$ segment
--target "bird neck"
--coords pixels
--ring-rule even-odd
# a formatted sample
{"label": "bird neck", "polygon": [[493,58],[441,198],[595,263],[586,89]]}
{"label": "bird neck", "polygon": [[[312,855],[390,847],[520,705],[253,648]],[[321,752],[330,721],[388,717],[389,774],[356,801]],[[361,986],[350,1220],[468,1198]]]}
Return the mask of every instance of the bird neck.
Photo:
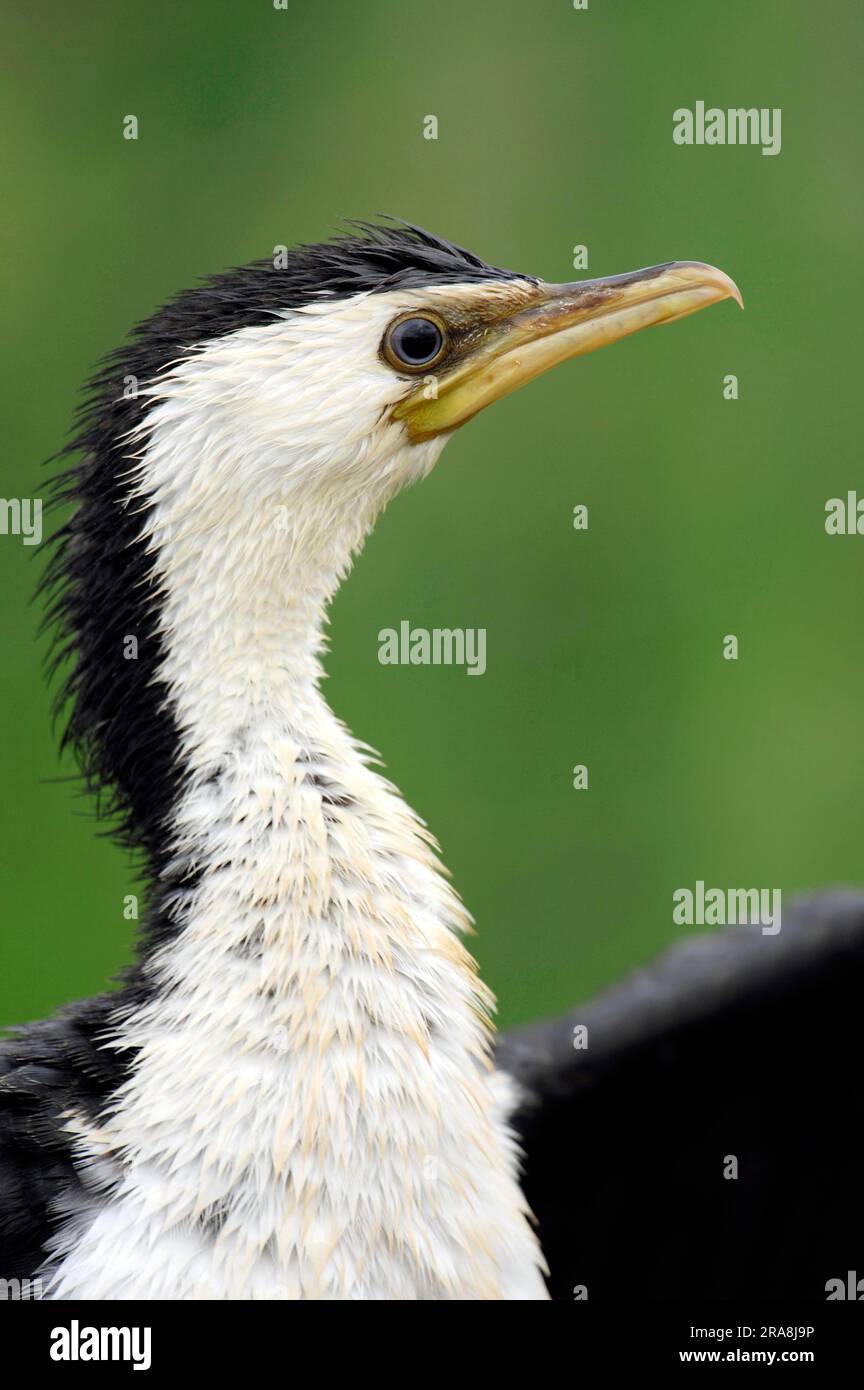
{"label": "bird neck", "polygon": [[[324,546],[310,546],[302,527],[267,526],[266,520],[247,516],[229,522],[218,547],[192,558],[191,538],[165,539],[159,554],[164,588],[162,681],[171,691],[183,743],[184,787],[173,814],[172,847],[179,878],[191,883],[180,911],[180,936],[168,966],[174,984],[186,941],[203,941],[212,963],[244,956],[253,964],[262,997],[294,1015],[342,971],[352,975],[358,960],[375,969],[365,1003],[366,1018],[378,1016],[394,951],[406,960],[433,951],[447,967],[429,972],[404,1021],[420,1048],[433,1016],[463,1014],[465,1059],[482,1056],[488,1043],[483,1022],[491,1002],[456,935],[469,925],[462,905],[446,881],[428,833],[392,786],[371,769],[364,752],[332,712],[319,689],[327,606],[367,529],[357,518]],[[201,977],[197,963],[188,981],[198,991]],[[312,1032],[320,1025],[317,1011],[310,1009]],[[362,1007],[351,1023],[362,1024]]]}
{"label": "bird neck", "polygon": [[118,1025],[115,1043],[132,1060],[109,1122],[80,1141],[92,1155],[128,1154],[118,1196],[60,1269],[58,1297],[99,1286],[98,1267],[110,1268],[111,1297],[502,1297],[511,1276],[537,1292],[539,1257],[516,1178],[514,1153],[489,1068],[489,997],[458,937],[466,915],[443,876],[428,835],[393,787],[377,775],[320,694],[318,665],[326,603],[355,546],[312,557],[295,537],[254,536],[247,519],[217,547],[193,545],[191,536],[165,529],[159,551],[164,661],[160,678],[172,694],[183,743],[184,786],[172,818],[171,931],[144,964],[144,989]]}

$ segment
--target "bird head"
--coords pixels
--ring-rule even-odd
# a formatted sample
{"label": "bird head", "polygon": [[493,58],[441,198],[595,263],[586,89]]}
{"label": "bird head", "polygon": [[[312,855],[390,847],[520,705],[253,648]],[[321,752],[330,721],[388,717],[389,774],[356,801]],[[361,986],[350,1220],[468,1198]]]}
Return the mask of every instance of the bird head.
{"label": "bird head", "polygon": [[[180,654],[204,668],[228,633],[263,634],[281,622],[279,661],[300,661],[304,643],[313,660],[322,611],[383,505],[404,485],[429,473],[451,433],[488,405],[555,365],[652,325],[672,321],[739,292],[723,272],[697,262],[674,262],[606,279],[556,285],[491,266],[472,254],[411,225],[358,226],[332,243],[299,248],[212,278],[168,303],[138,328],[95,377],[78,432],[68,448],[76,460],[60,485],[77,507],[63,530],[48,581],[60,630],[60,653],[73,661],[62,696],[73,705],[67,731],[93,787],[107,789],[134,843],[172,797],[152,769],[170,767],[180,724],[193,717],[178,704]],[[124,661],[124,639],[136,637],[137,662]]]}
{"label": "bird head", "polygon": [[148,465],[139,482],[148,500],[161,496],[176,525],[200,531],[238,517],[243,526],[251,509],[281,508],[292,554],[327,545],[339,529],[355,543],[396,489],[429,471],[451,433],[488,405],[555,365],[652,325],[671,321],[739,292],[723,272],[697,262],[675,262],[605,279],[559,285],[501,270],[415,227],[368,227],[328,245],[309,248],[216,279],[170,307],[168,318],[185,316],[197,338],[174,349],[144,384],[135,442],[149,451]]}

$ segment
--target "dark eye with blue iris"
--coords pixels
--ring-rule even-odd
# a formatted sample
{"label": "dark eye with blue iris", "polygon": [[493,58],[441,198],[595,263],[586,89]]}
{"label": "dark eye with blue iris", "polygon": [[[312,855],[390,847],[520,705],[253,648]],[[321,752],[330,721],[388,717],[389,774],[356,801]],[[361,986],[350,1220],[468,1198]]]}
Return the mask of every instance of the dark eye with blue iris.
{"label": "dark eye with blue iris", "polygon": [[384,347],[387,358],[398,369],[415,370],[429,366],[438,361],[443,354],[446,341],[444,328],[438,321],[430,317],[418,315],[397,320],[389,329],[385,337]]}

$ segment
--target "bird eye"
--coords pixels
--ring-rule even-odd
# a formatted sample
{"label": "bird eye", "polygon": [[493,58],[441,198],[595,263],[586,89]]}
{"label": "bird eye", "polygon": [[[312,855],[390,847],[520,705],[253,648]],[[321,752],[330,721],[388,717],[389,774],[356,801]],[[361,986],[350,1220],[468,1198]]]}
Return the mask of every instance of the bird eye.
{"label": "bird eye", "polygon": [[446,345],[446,333],[442,324],[433,318],[425,316],[412,316],[396,320],[387,331],[383,346],[385,355],[390,364],[398,369],[414,370],[427,367],[440,360]]}

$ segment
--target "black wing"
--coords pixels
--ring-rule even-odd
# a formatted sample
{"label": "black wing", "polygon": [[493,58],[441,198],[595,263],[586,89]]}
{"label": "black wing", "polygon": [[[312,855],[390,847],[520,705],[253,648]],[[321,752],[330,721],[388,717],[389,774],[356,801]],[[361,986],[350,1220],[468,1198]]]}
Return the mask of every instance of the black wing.
{"label": "black wing", "polygon": [[[497,1064],[521,1082],[525,1099],[514,1120],[525,1150],[524,1187],[539,1224],[554,1297],[572,1299],[578,1285],[593,1299],[802,1298],[825,1300],[827,1281],[864,1268],[864,1202],[861,1149],[861,1052],[864,1003],[864,894],[834,891],[793,905],[775,938],[747,928],[729,928],[676,945],[654,963],[567,1017],[513,1032],[500,1040]],[[587,1026],[587,1049],[574,1050],[574,1027]]]}
{"label": "black wing", "polygon": [[0,1043],[0,1279],[32,1279],[44,1260],[46,1243],[70,1206],[79,1206],[86,1198],[81,1175],[74,1162],[71,1139],[64,1117],[70,1112],[94,1119],[116,1081],[117,1056],[100,1048],[98,1044],[118,996],[105,995],[73,1006],[50,1019],[25,1027]]}

